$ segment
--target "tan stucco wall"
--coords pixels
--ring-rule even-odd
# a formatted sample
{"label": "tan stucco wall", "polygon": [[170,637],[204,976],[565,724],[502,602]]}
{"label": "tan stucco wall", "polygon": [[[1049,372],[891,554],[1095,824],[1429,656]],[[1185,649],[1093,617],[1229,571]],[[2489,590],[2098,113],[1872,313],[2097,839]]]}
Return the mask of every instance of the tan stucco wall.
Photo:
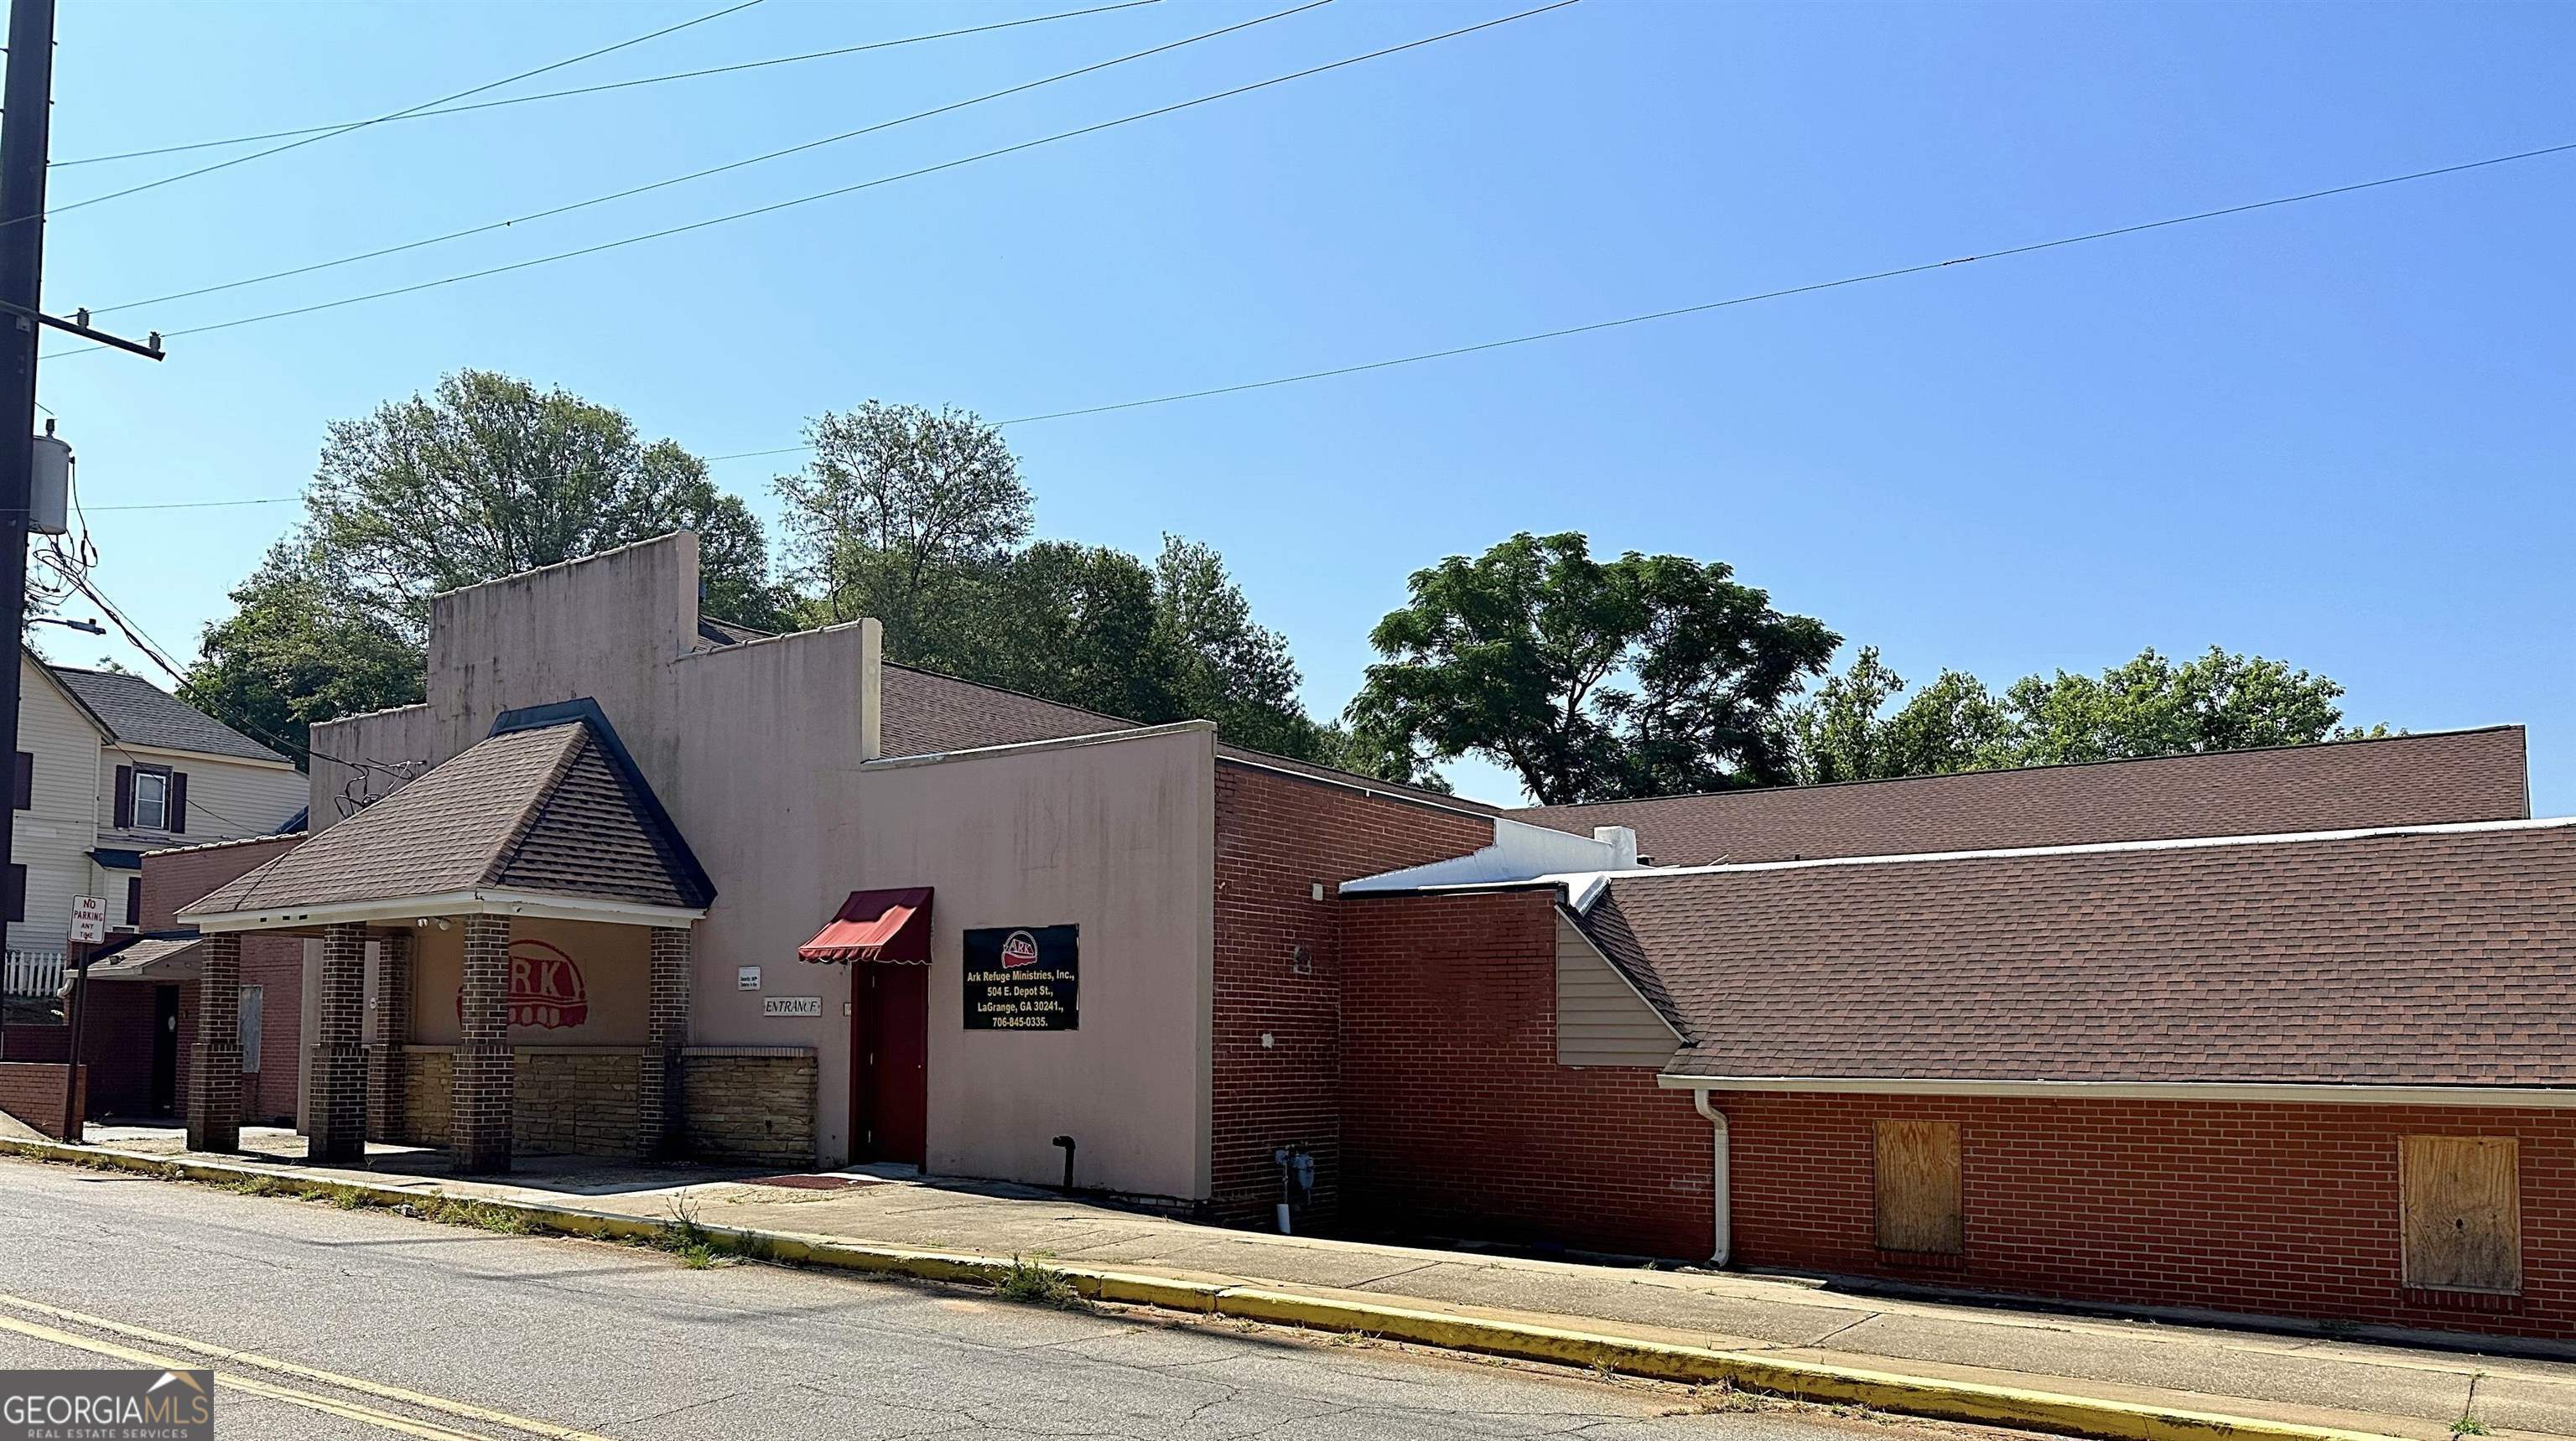
{"label": "tan stucco wall", "polygon": [[[933,886],[933,970],[929,991],[928,1164],[933,1171],[1050,1183],[1060,1178],[1062,1154],[1050,1141],[1061,1133],[1076,1138],[1081,1185],[1196,1200],[1209,1196],[1214,849],[1214,734],[1196,727],[1095,743],[1006,750],[933,763],[872,766],[862,779],[860,815],[902,820],[857,827],[846,837],[862,886]],[[1079,925],[1079,1029],[1054,1032],[965,1030],[961,933],[969,927]]]}
{"label": "tan stucco wall", "polygon": [[[315,729],[315,752],[391,764],[435,765],[483,737],[501,711],[588,696],[597,701],[714,881],[719,897],[696,930],[692,1046],[809,1046],[816,1052],[816,1145],[826,1163],[849,1156],[848,968],[806,965],[794,954],[854,888],[933,885],[938,951],[931,1001],[930,1160],[933,1170],[1043,1182],[1060,1173],[1052,1135],[1077,1136],[1084,1184],[1192,1199],[1208,1194],[1210,968],[1213,896],[1213,734],[1200,726],[1114,741],[973,754],[930,765],[871,766],[879,727],[878,628],[870,621],[730,647],[706,648],[696,635],[696,541],[685,534],[439,598],[434,605],[427,705],[354,718]],[[1051,1034],[963,1032],[959,964],[964,925],[1081,924],[1082,1029]],[[454,965],[433,958],[454,936],[423,945],[416,1034],[426,1043],[452,1037]],[[312,781],[316,824],[332,824],[353,778],[371,795],[391,788],[382,771],[353,772],[317,758]],[[762,996],[820,996],[820,1018],[764,1018]],[[763,968],[760,994],[735,989],[740,965]],[[549,1032],[525,1041],[595,1040]]]}
{"label": "tan stucco wall", "polygon": [[[523,940],[553,946],[571,960],[580,973],[587,1009],[579,1024],[511,1026],[508,1037],[514,1046],[640,1046],[646,1041],[649,998],[649,931],[644,928],[518,917],[512,921],[513,947]],[[457,1003],[462,981],[462,929],[432,927],[414,931],[413,1033],[410,1042],[453,1046],[462,1042]]]}

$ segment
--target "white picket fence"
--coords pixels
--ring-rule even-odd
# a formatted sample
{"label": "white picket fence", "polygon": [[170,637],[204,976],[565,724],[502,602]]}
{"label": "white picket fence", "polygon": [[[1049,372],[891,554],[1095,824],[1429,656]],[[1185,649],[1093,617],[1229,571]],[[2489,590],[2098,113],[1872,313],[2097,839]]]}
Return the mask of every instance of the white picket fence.
{"label": "white picket fence", "polygon": [[0,994],[12,997],[53,997],[60,993],[64,979],[65,955],[58,952],[25,951],[10,949],[0,955]]}

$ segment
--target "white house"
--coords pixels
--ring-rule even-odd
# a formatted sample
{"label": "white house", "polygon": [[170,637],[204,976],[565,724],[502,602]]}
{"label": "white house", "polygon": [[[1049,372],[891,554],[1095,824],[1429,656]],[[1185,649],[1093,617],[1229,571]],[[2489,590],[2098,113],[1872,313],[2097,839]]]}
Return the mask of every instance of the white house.
{"label": "white house", "polygon": [[301,829],[309,783],[286,758],[135,675],[49,664],[22,651],[20,734],[12,799],[17,813],[11,864],[0,884],[0,902],[5,902],[7,967],[0,984],[12,997],[49,996],[57,988],[75,896],[106,897],[111,925],[135,926],[140,918],[140,854],[147,850]]}

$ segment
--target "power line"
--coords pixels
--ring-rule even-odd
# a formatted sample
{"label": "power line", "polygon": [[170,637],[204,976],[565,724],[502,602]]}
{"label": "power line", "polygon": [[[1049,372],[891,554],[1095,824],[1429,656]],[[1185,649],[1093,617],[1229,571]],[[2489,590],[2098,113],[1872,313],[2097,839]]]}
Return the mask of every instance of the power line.
{"label": "power line", "polygon": [[638,36],[377,117],[332,128],[287,143],[53,208],[46,215],[57,215],[265,158],[362,128],[408,117],[414,114],[685,30],[761,4],[764,0],[741,0],[729,7]]}
{"label": "power line", "polygon": [[429,119],[560,98],[568,98],[848,55],[1159,4],[1163,0],[1120,0],[1116,3],[931,33],[739,63],[440,108],[417,110],[375,120],[288,129],[49,162],[54,169],[120,161],[308,135],[324,135],[386,121]]}
{"label": "power line", "polygon": [[291,502],[301,499],[298,495],[247,499],[177,502],[135,503],[96,506],[87,508],[104,512],[116,511],[175,510],[266,505]]}
{"label": "power line", "polygon": [[751,157],[531,213],[334,259],[155,297],[90,309],[94,315],[186,299],[329,269],[508,228],[631,197],[853,139],[1135,61],[1320,7],[1332,0],[1309,0],[1287,9],[981,95]]}
{"label": "power line", "polygon": [[[997,426],[1023,425],[1277,387],[1479,353],[1929,272],[1985,260],[2003,259],[2508,164],[2576,152],[2574,141],[2479,159],[1982,252],[1465,345],[1239,383],[1016,417],[996,422]],[[797,453],[812,449],[802,445],[709,456],[711,462]]]}
{"label": "power line", "polygon": [[[1576,4],[1581,0],[1552,0],[1552,3],[1407,42],[1187,100],[962,157],[797,198],[543,256],[358,295],[166,332],[168,337],[202,334],[379,300],[577,258],[772,213],[908,179],[949,170],[1150,119],[1490,29]],[[70,349],[56,355],[81,353]]]}

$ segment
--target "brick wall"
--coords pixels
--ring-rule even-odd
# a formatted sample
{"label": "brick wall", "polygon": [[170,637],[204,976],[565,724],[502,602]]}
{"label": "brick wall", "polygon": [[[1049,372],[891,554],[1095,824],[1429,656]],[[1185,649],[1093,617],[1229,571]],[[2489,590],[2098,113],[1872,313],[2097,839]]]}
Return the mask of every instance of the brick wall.
{"label": "brick wall", "polygon": [[139,928],[149,932],[177,927],[176,910],[283,853],[305,837],[299,834],[156,851],[145,854]]}
{"label": "brick wall", "polygon": [[[517,1048],[514,1052],[512,1147],[516,1155],[569,1155],[640,1158],[647,1154],[638,1113],[639,1061],[646,1053],[644,1048],[577,1047],[573,1048]],[[403,1052],[404,1101],[399,1139],[408,1144],[443,1147],[450,1139],[454,1061],[451,1047],[409,1046]]]}
{"label": "brick wall", "polygon": [[[1224,761],[1216,769],[1214,956],[1212,1036],[1212,1209],[1221,1220],[1266,1222],[1279,1193],[1274,1149],[1301,1142],[1317,1157],[1317,1219],[1332,1215],[1339,1187],[1342,965],[1334,885],[1343,880],[1470,853],[1493,840],[1491,820],[1371,795]],[[1327,899],[1313,899],[1319,881]]]}
{"label": "brick wall", "polygon": [[1706,1259],[1713,1243],[1712,1130],[1682,1093],[1657,1090],[1652,1067],[1568,1069],[1555,1063],[1555,892],[1525,891],[1450,897],[1353,899],[1342,903],[1345,998],[1342,1128],[1347,1220],[1354,1229],[1492,1240],[1684,1259]]}
{"label": "brick wall", "polygon": [[[66,1064],[14,1061],[0,1063],[0,1111],[49,1136],[59,1139],[65,1134],[64,1113]],[[73,1096],[76,1109],[85,1099],[85,1090]],[[84,1064],[80,1069],[85,1083],[89,1067]]]}
{"label": "brick wall", "polygon": [[681,1059],[682,1123],[687,1154],[700,1159],[748,1161],[802,1167],[816,1162],[814,1121],[817,1066],[813,1051],[795,1048],[710,1047],[685,1050]]}
{"label": "brick wall", "polygon": [[[2344,1319],[2428,1328],[2565,1336],[2576,1323],[2576,1112],[2019,1098],[1945,1098],[1749,1094],[1720,1099],[1732,1133],[1736,1253],[1742,1263],[1882,1276],[2073,1299]],[[2519,1136],[2525,1292],[2516,1299],[2408,1291],[2401,1285],[2397,1137],[2412,1134]],[[1872,1124],[1879,1119],[1947,1119],[1960,1125],[1965,1253],[1944,1265],[1885,1256],[1873,1249]]]}

